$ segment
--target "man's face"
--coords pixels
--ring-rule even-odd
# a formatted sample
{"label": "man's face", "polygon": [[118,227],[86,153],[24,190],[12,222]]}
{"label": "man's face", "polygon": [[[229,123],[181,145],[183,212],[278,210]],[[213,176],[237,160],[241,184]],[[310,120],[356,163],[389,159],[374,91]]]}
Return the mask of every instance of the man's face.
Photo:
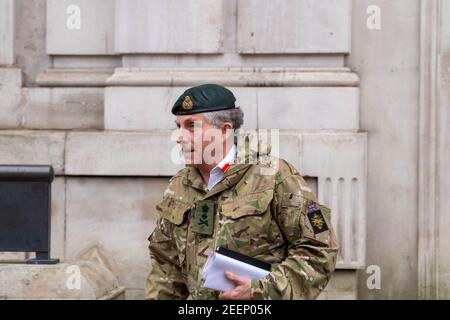
{"label": "man's face", "polygon": [[226,138],[226,129],[230,127],[229,123],[222,125],[221,128],[217,128],[209,123],[203,113],[197,113],[199,114],[185,115],[178,115],[175,122],[178,128],[177,143],[181,146],[186,165],[190,165],[211,164],[220,161],[224,155],[223,145]]}

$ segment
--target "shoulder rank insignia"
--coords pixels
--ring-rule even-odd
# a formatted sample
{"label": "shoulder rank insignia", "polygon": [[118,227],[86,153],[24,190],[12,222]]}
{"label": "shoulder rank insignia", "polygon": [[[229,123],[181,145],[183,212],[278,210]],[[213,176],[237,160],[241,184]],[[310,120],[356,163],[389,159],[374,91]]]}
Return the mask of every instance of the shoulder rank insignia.
{"label": "shoulder rank insignia", "polygon": [[307,216],[315,234],[317,234],[328,230],[329,229],[324,217],[323,216],[321,211],[314,202],[312,202],[308,205],[307,212]]}
{"label": "shoulder rank insignia", "polygon": [[193,103],[190,97],[191,96],[185,96],[184,101],[182,103],[182,108],[185,110],[191,110],[193,107]]}

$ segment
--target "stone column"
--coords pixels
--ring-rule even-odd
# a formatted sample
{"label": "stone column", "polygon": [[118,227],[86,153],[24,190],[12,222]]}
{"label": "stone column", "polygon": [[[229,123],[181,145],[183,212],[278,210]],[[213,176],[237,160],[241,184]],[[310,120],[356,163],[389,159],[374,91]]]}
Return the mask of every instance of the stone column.
{"label": "stone column", "polygon": [[419,199],[418,275],[419,298],[424,299],[450,299],[450,234],[449,230],[450,220],[448,213],[450,205],[450,141],[449,134],[450,114],[448,110],[450,101],[450,0],[423,0],[421,8],[421,28],[420,109],[419,187],[418,195]]}
{"label": "stone column", "polygon": [[0,0],[0,87],[0,128],[13,128],[19,126],[22,122],[20,107],[22,76],[20,69],[14,67],[15,60],[14,51],[14,17],[15,9],[14,0]]}
{"label": "stone column", "polygon": [[1,44],[0,49],[0,65],[10,65],[14,64],[14,0],[0,0],[0,40]]}

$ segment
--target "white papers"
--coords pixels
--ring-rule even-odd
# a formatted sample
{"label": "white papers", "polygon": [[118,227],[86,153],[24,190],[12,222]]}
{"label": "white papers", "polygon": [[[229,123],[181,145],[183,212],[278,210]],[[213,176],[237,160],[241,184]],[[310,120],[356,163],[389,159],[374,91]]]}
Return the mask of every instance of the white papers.
{"label": "white papers", "polygon": [[224,272],[229,271],[239,276],[257,280],[263,278],[270,273],[269,271],[262,269],[238,260],[229,257],[213,251],[209,256],[203,269],[202,277],[204,281],[203,283],[203,287],[223,292],[231,290],[235,287],[234,283],[226,278]]}

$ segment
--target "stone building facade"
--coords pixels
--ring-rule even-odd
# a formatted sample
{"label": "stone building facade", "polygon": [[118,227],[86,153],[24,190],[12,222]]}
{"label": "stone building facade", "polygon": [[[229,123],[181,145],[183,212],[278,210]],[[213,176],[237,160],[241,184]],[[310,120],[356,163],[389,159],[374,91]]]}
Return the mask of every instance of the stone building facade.
{"label": "stone building facade", "polygon": [[322,299],[387,299],[450,298],[450,216],[444,214],[450,205],[450,143],[448,107],[450,100],[450,0],[55,0],[0,0],[0,164],[52,164],[57,174],[52,191],[52,255],[66,261],[88,258],[105,261],[124,288],[126,299],[142,299],[144,282],[150,267],[146,240],[156,221],[155,205],[161,197],[168,180],[181,166],[170,161],[170,153],[175,143],[169,139],[175,124],[169,108],[186,87],[204,83],[221,83],[232,90],[245,114],[244,129],[278,129],[280,134],[280,156],[294,164],[315,189],[319,199],[332,208],[334,224],[341,246],[337,270]]}

